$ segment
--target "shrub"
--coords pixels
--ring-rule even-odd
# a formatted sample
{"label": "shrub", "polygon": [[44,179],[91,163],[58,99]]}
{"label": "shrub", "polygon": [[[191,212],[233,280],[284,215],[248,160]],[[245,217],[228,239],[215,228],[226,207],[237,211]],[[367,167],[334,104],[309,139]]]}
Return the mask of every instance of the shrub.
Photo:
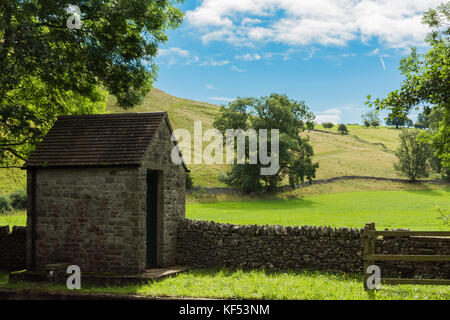
{"label": "shrub", "polygon": [[374,119],[371,123],[372,126],[375,127],[379,126],[380,122],[379,124],[379,121],[375,120]]}
{"label": "shrub", "polygon": [[331,128],[335,125],[331,122],[325,122],[321,124],[323,125],[322,126],[325,128]]}
{"label": "shrub", "polygon": [[6,213],[7,212],[11,210],[11,206],[8,198],[0,194],[0,214]]}
{"label": "shrub", "polygon": [[348,130],[345,124],[340,124],[338,128],[339,129],[337,130],[343,134],[348,134],[349,131]]}
{"label": "shrub", "polygon": [[394,163],[394,168],[400,173],[408,177],[411,181],[415,181],[419,178],[429,176],[430,170],[429,160],[432,154],[429,145],[418,140],[419,130],[415,129],[403,129],[399,137],[400,139],[400,145],[398,149],[395,153],[398,159],[398,163]]}
{"label": "shrub", "polygon": [[27,195],[25,190],[21,189],[22,190],[17,190],[13,193],[10,195],[11,205],[14,209],[18,210],[22,210],[27,208]]}
{"label": "shrub", "polygon": [[370,127],[371,125],[370,121],[366,120],[364,120],[364,124],[366,127]]}

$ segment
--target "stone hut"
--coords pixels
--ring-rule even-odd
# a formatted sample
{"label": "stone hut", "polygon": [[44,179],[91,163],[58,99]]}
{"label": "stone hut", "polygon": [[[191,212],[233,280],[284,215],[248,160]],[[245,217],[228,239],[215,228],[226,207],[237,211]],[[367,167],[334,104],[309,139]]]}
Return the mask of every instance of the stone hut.
{"label": "stone hut", "polygon": [[67,263],[78,265],[82,271],[131,273],[142,272],[149,268],[169,266],[175,263],[177,225],[185,218],[185,181],[187,169],[183,161],[177,165],[172,160],[171,154],[180,155],[176,140],[172,138],[173,132],[166,112],[151,113],[136,113],[60,116],[24,166],[27,172],[28,207],[27,216],[27,270],[42,270],[46,264]]}

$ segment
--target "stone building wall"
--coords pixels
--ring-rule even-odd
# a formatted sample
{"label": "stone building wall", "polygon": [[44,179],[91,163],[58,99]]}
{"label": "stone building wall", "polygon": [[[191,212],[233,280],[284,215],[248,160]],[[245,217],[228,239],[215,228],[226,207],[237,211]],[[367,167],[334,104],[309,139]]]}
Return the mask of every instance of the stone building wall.
{"label": "stone building wall", "polygon": [[[136,182],[138,175],[138,168],[82,168],[78,169],[39,169],[36,173],[36,269],[42,268],[45,264],[65,262],[77,265],[84,271],[112,271],[129,272],[138,271],[140,260],[138,253],[141,243],[137,241],[138,227],[138,204],[140,200]],[[28,218],[28,230],[27,245],[29,250],[27,259],[29,267],[31,262],[31,218]]]}
{"label": "stone building wall", "polygon": [[179,224],[185,217],[185,195],[186,191],[185,186],[186,173],[183,166],[174,164],[171,159],[171,154],[172,150],[175,145],[171,138],[171,133],[167,124],[164,120],[155,134],[142,162],[142,166],[139,169],[139,185],[144,187],[140,189],[140,196],[141,200],[140,209],[140,225],[142,225],[141,239],[145,242],[146,204],[145,198],[146,190],[146,178],[147,170],[159,170],[159,196],[158,215],[157,219],[158,223],[157,247],[158,253],[157,262],[158,266],[165,266],[174,265],[176,260],[176,248],[177,232]]}
{"label": "stone building wall", "polygon": [[9,226],[0,226],[0,270],[21,270],[26,268],[26,227],[20,227],[14,226],[10,233]]}
{"label": "stone building wall", "polygon": [[[177,263],[202,267],[224,267],[250,269],[261,268],[277,270],[297,269],[306,269],[339,272],[362,273],[363,263],[363,247],[362,230],[358,229],[321,227],[307,227],[258,226],[254,225],[243,226],[200,221],[185,220],[180,226],[177,244]],[[450,238],[404,238],[396,237],[377,240],[376,247],[377,253],[408,254],[450,254]],[[450,263],[426,262],[415,263],[409,262],[377,262],[381,269],[382,276],[398,276],[398,270],[405,276],[426,275],[438,278],[450,278]]]}

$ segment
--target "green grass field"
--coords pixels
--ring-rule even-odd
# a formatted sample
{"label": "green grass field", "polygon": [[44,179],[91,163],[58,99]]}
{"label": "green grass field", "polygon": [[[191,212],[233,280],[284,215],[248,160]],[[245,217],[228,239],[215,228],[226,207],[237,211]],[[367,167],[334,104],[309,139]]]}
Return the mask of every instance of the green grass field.
{"label": "green grass field", "polygon": [[[364,300],[446,300],[450,299],[450,286],[415,286],[411,285],[389,286],[383,286],[377,291],[371,293],[364,290],[362,284],[361,276],[348,274],[332,274],[324,272],[313,272],[305,271],[297,272],[269,273],[264,271],[218,270],[199,269],[191,271],[145,285],[131,285],[123,287],[84,287],[79,291],[90,293],[105,293],[128,294],[148,296],[154,296],[185,297],[255,299],[278,299],[335,300],[339,299]],[[69,291],[65,286],[46,286],[38,287],[29,283],[7,283],[7,273],[0,273],[0,287],[12,289],[38,289],[44,291]]]}
{"label": "green grass field", "polygon": [[211,203],[191,203],[186,206],[186,218],[236,224],[314,225],[318,226],[347,227],[363,227],[365,223],[375,222],[377,229],[388,228],[409,228],[413,230],[449,230],[438,218],[437,208],[445,208],[450,209],[450,188],[438,190],[391,191],[349,192],[312,195],[301,198],[285,199],[273,199],[238,201],[227,201]]}
{"label": "green grass field", "polygon": [[[239,201],[220,201],[220,199],[189,199],[186,206],[186,218],[236,224],[315,225],[338,227],[363,227],[365,223],[375,222],[378,229],[387,228],[408,228],[412,230],[450,230],[438,218],[437,208],[450,210],[450,187],[445,189],[421,190],[372,191],[360,192],[344,192],[327,194],[321,193],[300,197],[294,194],[281,195],[274,199],[242,199],[238,196]],[[0,215],[0,225],[19,226],[27,225],[25,211],[21,211],[11,215]]]}

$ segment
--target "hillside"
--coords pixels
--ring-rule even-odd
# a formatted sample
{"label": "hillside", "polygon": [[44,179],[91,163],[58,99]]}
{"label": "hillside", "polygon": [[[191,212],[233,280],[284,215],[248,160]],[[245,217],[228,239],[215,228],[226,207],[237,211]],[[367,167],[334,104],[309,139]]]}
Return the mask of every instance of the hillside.
{"label": "hillside", "polygon": [[[303,134],[309,136],[315,152],[314,160],[319,162],[320,166],[317,172],[317,179],[323,179],[345,175],[362,175],[386,177],[399,177],[392,165],[395,160],[395,155],[390,151],[396,149],[399,130],[384,127],[374,128],[366,128],[362,126],[354,125],[349,126],[350,135],[331,134],[337,133],[336,128],[330,129],[325,129],[320,124],[316,128],[322,131],[313,131]],[[211,128],[219,107],[215,105],[174,97],[154,88],[141,105],[126,112],[138,112],[167,111],[171,122],[174,128],[185,128],[192,132],[194,121],[202,120],[203,129]],[[198,165],[190,164],[189,167],[192,172],[194,184],[205,187],[225,186],[217,178],[218,173],[227,171],[227,165]],[[114,106],[114,100],[109,100],[107,112],[122,112]],[[385,144],[385,148],[379,144]],[[205,142],[204,147],[209,143]],[[326,133],[321,130],[331,132]]]}
{"label": "hillside", "polygon": [[[385,177],[401,177],[392,169],[395,156],[392,151],[397,148],[399,130],[384,127],[374,128],[366,128],[362,126],[354,125],[348,126],[350,133],[346,135],[337,134],[336,127],[331,129],[325,129],[318,124],[314,131],[302,133],[309,136],[315,152],[314,161],[318,161],[320,166],[317,172],[316,179],[322,179],[345,175],[361,175]],[[132,109],[124,111],[115,107],[115,97],[109,97],[107,104],[107,113],[128,112],[144,112],[167,111],[174,129],[185,128],[192,132],[194,121],[202,121],[204,130],[210,128],[219,109],[217,105],[174,97],[160,90],[153,88],[142,104]],[[218,174],[227,170],[227,165],[197,165],[189,164],[189,168],[192,172],[194,184],[198,186],[211,187],[226,186],[217,179]],[[8,193],[15,189],[25,186],[25,176],[22,170],[10,170],[0,169],[0,192]],[[209,143],[204,142],[204,147]],[[432,178],[438,178],[435,174]]]}
{"label": "hillside", "polygon": [[[147,112],[164,111],[168,112],[170,121],[174,129],[184,128],[193,133],[194,121],[202,121],[202,125],[204,130],[212,127],[212,123],[219,110],[219,106],[207,103],[184,99],[172,96],[158,89],[153,88],[148,96],[144,100],[141,105],[129,110],[124,111],[116,107],[114,97],[109,98],[107,104],[107,112],[113,113],[124,112]],[[227,165],[198,165],[190,164],[188,166],[191,171],[195,184],[205,187],[227,187],[217,179],[218,172],[226,172]],[[205,142],[204,146],[208,145]]]}

